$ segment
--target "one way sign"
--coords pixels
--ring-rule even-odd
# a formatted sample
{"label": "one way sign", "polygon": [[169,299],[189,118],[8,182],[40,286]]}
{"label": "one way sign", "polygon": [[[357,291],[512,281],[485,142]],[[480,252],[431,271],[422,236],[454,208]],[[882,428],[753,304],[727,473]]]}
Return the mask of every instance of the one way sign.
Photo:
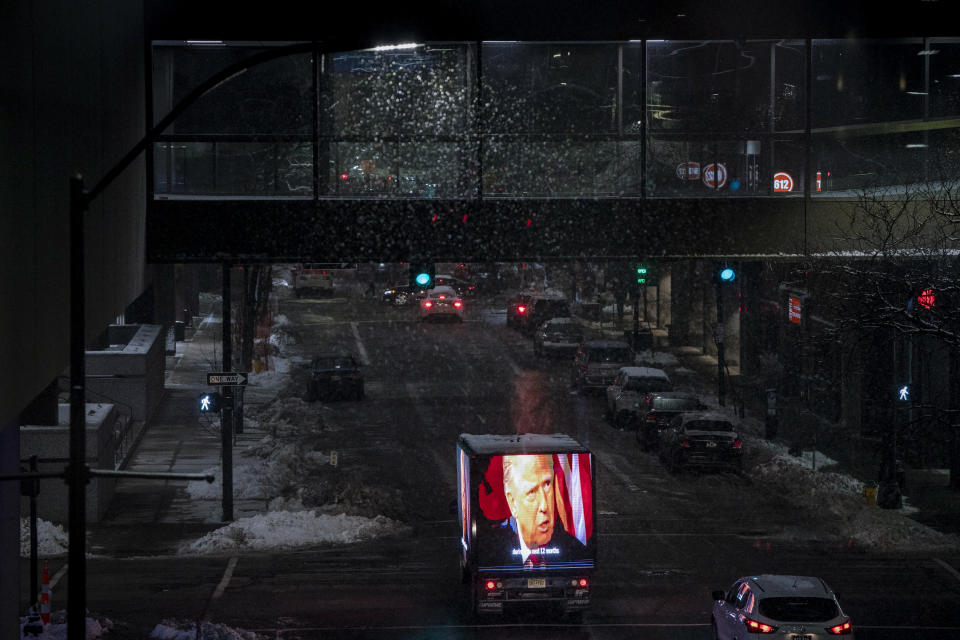
{"label": "one way sign", "polygon": [[247,383],[247,373],[218,372],[207,372],[207,385],[235,386],[245,386]]}

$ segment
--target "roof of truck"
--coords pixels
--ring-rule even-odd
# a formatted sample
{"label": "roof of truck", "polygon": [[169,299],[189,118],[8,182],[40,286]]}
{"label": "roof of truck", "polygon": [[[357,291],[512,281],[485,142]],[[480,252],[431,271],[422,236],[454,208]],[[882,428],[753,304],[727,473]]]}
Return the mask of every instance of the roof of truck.
{"label": "roof of truck", "polygon": [[563,453],[588,452],[587,448],[566,434],[526,434],[514,435],[470,434],[464,433],[459,436],[458,444],[470,453],[478,455],[506,455],[546,453]]}

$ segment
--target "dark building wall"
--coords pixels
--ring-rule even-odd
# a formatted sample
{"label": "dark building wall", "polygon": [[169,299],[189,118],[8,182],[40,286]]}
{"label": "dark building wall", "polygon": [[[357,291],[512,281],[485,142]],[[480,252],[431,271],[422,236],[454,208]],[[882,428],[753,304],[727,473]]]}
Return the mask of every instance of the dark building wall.
{"label": "dark building wall", "polygon": [[[69,253],[69,176],[80,171],[90,189],[145,133],[143,3],[126,0],[50,1],[14,0],[0,3],[0,93],[0,189],[0,274],[0,335],[0,360],[6,365],[0,368],[0,473],[16,473],[19,414],[69,365],[70,318]],[[145,180],[143,158],[135,162],[94,202],[86,217],[86,337],[93,338],[139,294],[143,285]],[[0,572],[0,638],[18,637],[19,580],[16,570]],[[18,566],[19,528],[16,518],[0,520],[0,567]],[[16,483],[0,483],[2,505]],[[18,512],[4,507],[3,515]]]}

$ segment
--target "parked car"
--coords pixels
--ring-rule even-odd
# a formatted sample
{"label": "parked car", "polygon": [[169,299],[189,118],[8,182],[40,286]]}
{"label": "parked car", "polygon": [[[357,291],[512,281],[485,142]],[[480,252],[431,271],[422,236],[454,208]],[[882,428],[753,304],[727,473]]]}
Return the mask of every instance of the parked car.
{"label": "parked car", "polygon": [[426,320],[441,317],[463,321],[463,315],[464,305],[462,297],[450,286],[436,286],[427,291],[427,295],[420,301],[420,320]]}
{"label": "parked car", "polygon": [[413,302],[424,294],[424,290],[420,290],[405,283],[389,285],[383,292],[380,301],[397,306],[403,306]]}
{"label": "parked car", "polygon": [[730,640],[766,636],[802,640],[820,640],[841,636],[852,640],[854,636],[851,620],[842,610],[835,594],[820,577],[785,575],[756,575],[739,578],[726,592],[718,590],[711,593],[714,601],[711,618],[713,637],[719,640]]}
{"label": "parked car", "polygon": [[571,376],[571,384],[581,394],[589,390],[602,390],[614,382],[622,366],[633,366],[634,354],[627,342],[611,340],[591,340],[580,345],[574,358]]}
{"label": "parked car", "polygon": [[476,294],[477,290],[477,286],[473,283],[458,277],[444,274],[439,274],[434,276],[434,286],[449,286],[453,288],[462,296],[471,296]]}
{"label": "parked car", "polygon": [[672,473],[691,467],[728,470],[740,473],[742,469],[742,444],[735,425],[724,413],[713,411],[685,413],[675,416],[669,426],[660,432],[659,453],[661,459]]}
{"label": "parked car", "polygon": [[634,422],[630,419],[644,395],[652,392],[667,391],[672,388],[670,380],[666,372],[660,369],[647,367],[628,366],[620,368],[614,381],[606,390],[606,418],[621,430]]}
{"label": "parked car", "polygon": [[344,352],[336,352],[316,355],[311,362],[311,378],[308,384],[306,400],[311,402],[319,399],[344,398],[361,399],[365,397],[363,376],[360,365],[351,354]]}
{"label": "parked car", "polygon": [[557,317],[543,322],[534,334],[533,341],[533,348],[535,356],[564,356],[571,357],[577,350],[584,338],[582,329],[568,317]]}
{"label": "parked car", "polygon": [[637,441],[642,450],[648,451],[658,445],[661,430],[669,426],[670,422],[678,415],[685,412],[703,411],[707,409],[695,393],[680,391],[668,391],[644,394],[639,401],[635,411],[631,416],[632,428],[636,429]]}

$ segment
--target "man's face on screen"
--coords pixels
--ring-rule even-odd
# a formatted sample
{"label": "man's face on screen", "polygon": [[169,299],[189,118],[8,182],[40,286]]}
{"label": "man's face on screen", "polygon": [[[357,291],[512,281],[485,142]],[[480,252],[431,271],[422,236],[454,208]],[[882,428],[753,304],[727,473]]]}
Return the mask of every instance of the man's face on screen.
{"label": "man's face on screen", "polygon": [[527,547],[532,549],[546,544],[552,538],[555,518],[554,499],[554,478],[552,456],[547,455],[504,456],[504,483],[505,493],[510,510],[517,523],[522,538]]}

